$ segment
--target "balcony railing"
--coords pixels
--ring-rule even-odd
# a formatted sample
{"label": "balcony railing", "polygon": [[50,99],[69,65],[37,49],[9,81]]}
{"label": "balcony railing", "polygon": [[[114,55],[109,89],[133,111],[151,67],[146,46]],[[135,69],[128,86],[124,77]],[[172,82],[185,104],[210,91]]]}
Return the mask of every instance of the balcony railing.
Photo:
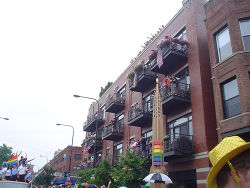
{"label": "balcony railing", "polygon": [[124,124],[124,120],[120,121],[114,121],[110,122],[110,124],[104,127],[103,134],[103,140],[119,141],[120,140],[123,138]]}
{"label": "balcony railing", "polygon": [[[94,152],[95,142],[95,135],[91,135],[90,137],[86,139],[85,143],[87,143],[87,147],[88,146],[90,147],[88,151],[88,153],[92,153]],[[96,150],[98,150],[102,149],[102,137],[98,135],[97,134],[96,145]]]}
{"label": "balcony railing", "polygon": [[182,107],[190,103],[190,88],[189,84],[186,84],[178,82],[173,82],[168,86],[161,86],[160,89],[160,93],[162,98],[163,112],[165,114],[167,114],[171,112],[177,108]]}
{"label": "balcony railing", "polygon": [[134,77],[130,77],[132,78],[128,79],[129,83],[129,89],[133,91],[139,92],[143,92],[151,88],[155,85],[156,81],[156,77],[157,77],[156,73],[152,72],[151,69],[150,65],[143,65],[143,67],[137,71],[136,72],[136,79],[134,82]]}
{"label": "balcony railing", "polygon": [[133,106],[131,108],[128,113],[128,124],[134,126],[142,127],[150,122],[151,122],[152,118],[153,102],[153,96],[151,96],[150,100],[143,100],[142,103],[138,104],[136,104]]}
{"label": "balcony railing", "polygon": [[171,72],[174,68],[178,66],[183,62],[187,60],[187,46],[188,45],[184,44],[183,45],[172,42],[169,43],[169,44],[165,46],[162,50],[163,61],[163,65],[159,68],[157,64],[157,58],[153,59],[150,63],[151,63],[151,71],[154,72],[166,75],[167,73]]}
{"label": "balcony railing", "polygon": [[165,158],[166,161],[170,161],[174,159],[177,159],[191,156],[192,155],[194,151],[193,146],[193,137],[192,135],[180,134],[176,133],[174,134],[170,134],[170,135],[169,139],[164,141],[164,146],[165,150],[164,154]]}
{"label": "balcony railing", "polygon": [[122,93],[116,93],[112,95],[114,96],[109,97],[106,102],[105,104],[105,108],[106,112],[117,113],[124,109],[125,107],[125,91]]}
{"label": "balcony railing", "polygon": [[[104,124],[105,121],[104,120],[102,117],[103,117],[103,115],[101,112],[98,118],[97,117],[97,113],[96,113],[89,118],[87,120],[84,124],[83,127],[83,131],[92,132],[96,130],[96,122],[97,122],[97,125],[98,127]],[[97,121],[98,120],[98,123]]]}

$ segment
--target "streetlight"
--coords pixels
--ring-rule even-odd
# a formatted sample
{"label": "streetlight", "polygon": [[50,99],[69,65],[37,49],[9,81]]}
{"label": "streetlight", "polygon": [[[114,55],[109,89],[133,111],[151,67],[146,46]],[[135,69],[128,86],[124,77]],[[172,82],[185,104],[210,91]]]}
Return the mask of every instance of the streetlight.
{"label": "streetlight", "polygon": [[0,117],[0,119],[9,120],[8,118]]}
{"label": "streetlight", "polygon": [[90,99],[96,101],[97,105],[97,109],[98,107],[97,111],[97,115],[96,126],[95,125],[96,131],[95,137],[94,152],[94,162],[93,167],[97,166],[96,165],[96,148],[97,136],[98,128],[97,130],[98,125],[99,115],[99,101],[96,99],[91,97],[87,97],[78,95],[72,95],[76,98],[83,98]]}
{"label": "streetlight", "polygon": [[69,171],[70,173],[71,165],[72,151],[73,144],[74,132],[74,127],[70,125],[60,124],[55,124],[59,126],[64,126],[71,127],[73,129],[72,140],[71,150],[70,155],[69,169]]}
{"label": "streetlight", "polygon": [[46,156],[40,155],[40,157],[46,157],[47,159],[47,165],[48,163],[48,157]]}

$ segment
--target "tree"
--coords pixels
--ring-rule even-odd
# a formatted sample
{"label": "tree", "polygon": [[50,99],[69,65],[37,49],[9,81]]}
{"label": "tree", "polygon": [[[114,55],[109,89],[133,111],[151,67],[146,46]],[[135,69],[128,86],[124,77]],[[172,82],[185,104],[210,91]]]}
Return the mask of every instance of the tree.
{"label": "tree", "polygon": [[95,170],[95,184],[99,186],[106,185],[108,185],[109,181],[109,180],[113,179],[111,177],[111,168],[112,168],[107,159],[104,159],[101,163],[100,162],[98,166]]}
{"label": "tree", "polygon": [[52,168],[50,167],[45,166],[43,169],[46,173],[42,172],[35,178],[34,184],[37,185],[43,185],[50,186],[51,184],[52,179],[53,181],[54,175],[53,177],[54,172]]}
{"label": "tree", "polygon": [[0,146],[0,166],[2,166],[3,161],[7,161],[11,158],[12,152],[12,147],[8,147],[6,144],[2,144],[4,145]]}
{"label": "tree", "polygon": [[94,179],[91,179],[91,175],[94,174],[95,169],[91,168],[89,169],[81,170],[76,173],[76,176],[81,178],[77,180],[77,183],[86,183],[90,184],[94,183]]}
{"label": "tree", "polygon": [[150,164],[149,159],[147,158],[140,158],[136,156],[136,154],[129,152],[127,152],[125,156],[121,158],[121,162],[118,163],[118,167],[112,169],[111,175],[114,180],[115,180],[115,184],[120,186],[125,185],[130,188],[136,188],[140,187],[141,184],[144,184],[143,179],[149,174]]}
{"label": "tree", "polygon": [[104,88],[102,87],[101,86],[101,90],[99,94],[99,97],[101,97],[105,92],[113,83],[114,82],[108,82]]}

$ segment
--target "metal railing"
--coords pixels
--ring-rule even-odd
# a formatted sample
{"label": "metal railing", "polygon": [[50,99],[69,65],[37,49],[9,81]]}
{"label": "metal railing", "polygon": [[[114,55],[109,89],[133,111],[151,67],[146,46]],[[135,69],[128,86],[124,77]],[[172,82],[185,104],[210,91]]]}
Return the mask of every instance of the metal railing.
{"label": "metal railing", "polygon": [[160,88],[160,93],[162,98],[162,102],[163,101],[169,97],[172,96],[177,96],[189,98],[190,96],[190,85],[188,84],[183,83],[176,81],[172,82],[170,82],[170,85],[166,86],[168,85],[162,86]]}
{"label": "metal railing", "polygon": [[[188,49],[186,44],[179,44],[172,41],[168,43],[165,47],[160,50],[162,50],[162,54],[164,58],[165,54],[169,52],[170,51],[174,51],[182,54],[186,56],[187,54],[187,49]],[[152,60],[150,64],[151,64],[151,67],[155,66],[156,62],[157,64],[156,58]]]}
{"label": "metal railing", "polygon": [[106,108],[107,107],[110,106],[111,103],[115,102],[123,104],[125,103],[125,97],[126,91],[124,91],[121,93],[117,92],[119,93],[114,93],[113,95],[109,97],[105,103]]}
{"label": "metal railing", "polygon": [[177,151],[184,154],[192,154],[193,152],[193,135],[182,134],[176,133],[174,133],[169,135],[169,139],[165,140],[164,141],[165,148],[165,152],[172,151]]}
{"label": "metal railing", "polygon": [[[88,126],[96,120],[97,120],[98,112],[95,113],[95,114],[88,118],[87,119],[84,123],[83,125],[83,129],[87,128]],[[99,119],[99,120],[103,120],[103,112],[104,111],[100,112]]]}
{"label": "metal railing", "polygon": [[[155,73],[151,71],[151,67],[150,64],[146,64],[142,66],[142,68],[136,71],[135,71],[137,75],[137,79],[139,80],[142,76],[146,75],[154,77],[152,76],[156,76],[156,73]],[[133,82],[134,76],[128,79],[129,83],[129,84],[130,89],[133,85]]]}
{"label": "metal railing", "polygon": [[103,138],[108,135],[114,133],[123,133],[124,125],[124,119],[123,119],[119,121],[112,121],[108,124],[110,125],[105,126],[103,130],[103,134],[102,136]]}
{"label": "metal railing", "polygon": [[145,99],[140,103],[138,105],[138,103],[131,107],[128,113],[128,121],[130,121],[136,118],[142,114],[152,114],[153,106],[153,95],[152,95],[149,100],[145,100]]}

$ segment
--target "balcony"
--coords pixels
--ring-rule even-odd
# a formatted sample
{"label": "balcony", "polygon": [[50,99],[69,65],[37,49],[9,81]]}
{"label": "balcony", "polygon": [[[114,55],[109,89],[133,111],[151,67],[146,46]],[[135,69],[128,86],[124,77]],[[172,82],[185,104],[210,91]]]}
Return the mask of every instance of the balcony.
{"label": "balcony", "polygon": [[162,98],[163,112],[164,114],[168,114],[177,108],[179,108],[190,103],[190,88],[189,84],[186,84],[178,82],[173,82],[168,86],[161,86],[160,91],[161,96]]}
{"label": "balcony", "polygon": [[105,120],[102,118],[103,116],[101,113],[97,119],[97,113],[96,113],[89,118],[88,119],[84,124],[83,127],[83,131],[92,132],[96,131],[96,124],[97,122],[97,127],[98,127],[104,124]]}
{"label": "balcony", "polygon": [[131,108],[128,113],[128,124],[133,126],[142,127],[150,122],[152,122],[152,117],[153,103],[153,99],[151,96],[150,100],[146,101],[145,99],[142,103],[138,104],[136,104],[132,107]]}
{"label": "balcony", "polygon": [[103,132],[103,140],[118,141],[122,139],[123,139],[124,122],[125,121],[120,122],[122,121],[111,121],[109,125],[105,126]]}
{"label": "balcony", "polygon": [[[88,151],[88,153],[92,153],[94,152],[95,142],[95,135],[92,135],[88,138],[87,138],[86,142],[89,147],[90,147]],[[101,148],[102,150],[102,137],[98,136],[97,135],[96,144],[96,151],[100,150]]]}
{"label": "balcony", "polygon": [[193,144],[193,136],[191,135],[179,134],[175,133],[175,134],[170,135],[169,139],[164,141],[165,151],[164,150],[164,155],[165,161],[170,161],[176,159],[185,158],[190,156],[194,153]]}
{"label": "balcony", "polygon": [[152,72],[151,73],[150,65],[142,65],[142,67],[138,70],[136,71],[136,80],[134,80],[134,77],[135,75],[133,76],[128,79],[129,83],[129,89],[132,91],[140,92],[144,92],[151,88],[155,85],[156,81],[156,77],[157,77],[156,73]]}
{"label": "balcony", "polygon": [[162,47],[163,64],[159,69],[157,62],[157,57],[150,62],[151,66],[151,71],[154,72],[166,75],[167,74],[171,72],[175,67],[179,65],[183,62],[187,60],[187,45],[185,44],[179,44],[172,42],[170,42],[170,43],[163,48]]}
{"label": "balcony", "polygon": [[125,90],[124,92],[120,94],[116,94],[116,93],[112,96],[108,98],[105,104],[105,110],[106,112],[117,113],[121,111],[125,108]]}

